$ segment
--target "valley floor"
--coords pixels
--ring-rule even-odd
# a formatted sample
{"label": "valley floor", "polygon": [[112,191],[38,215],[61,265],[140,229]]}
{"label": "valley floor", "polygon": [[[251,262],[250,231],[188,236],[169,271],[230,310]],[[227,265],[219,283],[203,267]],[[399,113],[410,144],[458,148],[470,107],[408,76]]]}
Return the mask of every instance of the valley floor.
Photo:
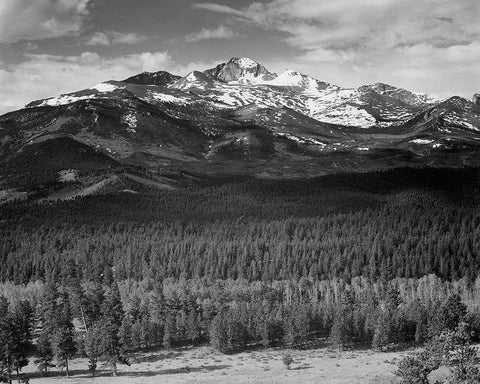
{"label": "valley floor", "polygon": [[[112,377],[108,371],[100,369],[99,376],[93,379],[86,370],[87,364],[86,359],[77,359],[71,363],[72,378],[67,379],[63,376],[59,376],[59,372],[53,371],[51,377],[43,378],[37,375],[35,366],[31,364],[23,371],[35,375],[29,382],[33,384],[64,383],[78,384],[83,383],[111,384],[188,383],[210,383],[233,384],[253,383],[257,384],[281,384],[285,383],[306,384],[320,383],[325,384],[365,384],[396,383],[397,379],[393,372],[399,359],[413,351],[391,352],[376,352],[369,350],[342,352],[331,351],[326,348],[305,350],[292,350],[291,355],[295,361],[288,371],[282,362],[286,350],[270,348],[266,350],[250,351],[232,355],[224,355],[208,347],[175,349],[168,351],[162,350],[137,354],[133,357],[131,366],[119,366],[118,377]],[[432,382],[445,377],[447,371],[442,368],[432,376]]]}

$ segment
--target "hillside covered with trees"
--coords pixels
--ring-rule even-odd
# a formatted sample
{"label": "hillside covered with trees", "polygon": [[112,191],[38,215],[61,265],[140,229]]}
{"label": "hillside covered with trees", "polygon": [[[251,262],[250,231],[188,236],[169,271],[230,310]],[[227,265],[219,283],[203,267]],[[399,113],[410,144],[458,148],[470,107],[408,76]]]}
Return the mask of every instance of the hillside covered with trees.
{"label": "hillside covered with trees", "polygon": [[0,205],[0,297],[0,320],[3,329],[17,329],[22,341],[10,340],[8,331],[0,335],[3,345],[19,345],[18,349],[4,349],[1,365],[7,379],[33,354],[40,369],[46,375],[54,361],[67,369],[69,360],[80,354],[89,357],[89,368],[94,374],[98,361],[106,361],[115,373],[117,364],[129,363],[129,353],[146,347],[209,343],[222,352],[231,353],[248,348],[276,345],[303,348],[322,339],[337,349],[366,345],[382,350],[401,345],[420,344],[447,331],[454,332],[462,321],[468,323],[474,339],[480,337],[480,252],[479,169],[401,169],[392,171],[363,174],[343,174],[303,180],[253,180],[230,181],[203,188],[140,194],[126,192],[59,202],[16,202]]}

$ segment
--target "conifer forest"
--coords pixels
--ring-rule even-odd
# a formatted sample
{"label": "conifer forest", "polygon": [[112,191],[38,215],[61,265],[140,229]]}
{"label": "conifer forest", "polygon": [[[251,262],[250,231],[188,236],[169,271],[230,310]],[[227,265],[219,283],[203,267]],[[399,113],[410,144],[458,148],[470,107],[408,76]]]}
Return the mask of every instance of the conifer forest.
{"label": "conifer forest", "polygon": [[7,381],[22,374],[22,369],[31,359],[45,376],[58,365],[68,373],[69,361],[77,356],[88,357],[88,368],[93,376],[101,361],[116,375],[118,364],[129,364],[129,354],[148,347],[169,348],[184,345],[209,345],[224,353],[235,353],[250,348],[304,348],[319,339],[326,340],[332,348],[347,349],[365,346],[381,350],[403,345],[422,345],[447,331],[455,332],[461,324],[467,324],[473,341],[480,337],[480,248],[479,169],[401,169],[363,174],[345,174],[287,181],[230,180],[201,188],[140,194],[121,193],[48,203],[15,201],[0,206],[0,336],[2,377]]}

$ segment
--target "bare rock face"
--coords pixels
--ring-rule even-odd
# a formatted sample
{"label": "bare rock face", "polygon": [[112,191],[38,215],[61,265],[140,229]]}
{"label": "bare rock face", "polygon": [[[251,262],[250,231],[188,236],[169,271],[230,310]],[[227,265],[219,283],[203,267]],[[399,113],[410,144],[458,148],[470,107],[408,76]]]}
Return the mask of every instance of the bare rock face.
{"label": "bare rock face", "polygon": [[240,58],[236,57],[231,59],[226,63],[219,64],[217,67],[205,71],[204,73],[225,82],[247,80],[253,80],[257,78],[267,79],[274,78],[274,74],[270,73],[264,66],[248,58]]}
{"label": "bare rock face", "polygon": [[477,93],[473,95],[473,99],[472,100],[474,104],[480,105],[480,93]]}

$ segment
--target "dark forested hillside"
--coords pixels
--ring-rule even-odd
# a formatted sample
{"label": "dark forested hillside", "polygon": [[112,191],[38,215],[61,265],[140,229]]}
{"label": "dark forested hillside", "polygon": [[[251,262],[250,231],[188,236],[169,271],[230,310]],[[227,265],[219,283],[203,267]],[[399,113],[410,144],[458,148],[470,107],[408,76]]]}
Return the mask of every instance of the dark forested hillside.
{"label": "dark forested hillside", "polygon": [[23,283],[56,274],[64,277],[74,270],[82,280],[97,281],[107,270],[112,271],[117,280],[150,278],[160,280],[171,277],[222,279],[226,278],[270,281],[305,277],[324,280],[339,277],[348,280],[356,276],[387,279],[398,277],[419,277],[433,273],[444,279],[476,278],[480,267],[480,210],[478,206],[478,183],[480,172],[476,169],[402,169],[393,171],[364,174],[345,174],[302,180],[249,180],[200,189],[169,191],[148,195],[121,193],[46,204],[12,203],[1,206],[0,275],[2,280]]}

